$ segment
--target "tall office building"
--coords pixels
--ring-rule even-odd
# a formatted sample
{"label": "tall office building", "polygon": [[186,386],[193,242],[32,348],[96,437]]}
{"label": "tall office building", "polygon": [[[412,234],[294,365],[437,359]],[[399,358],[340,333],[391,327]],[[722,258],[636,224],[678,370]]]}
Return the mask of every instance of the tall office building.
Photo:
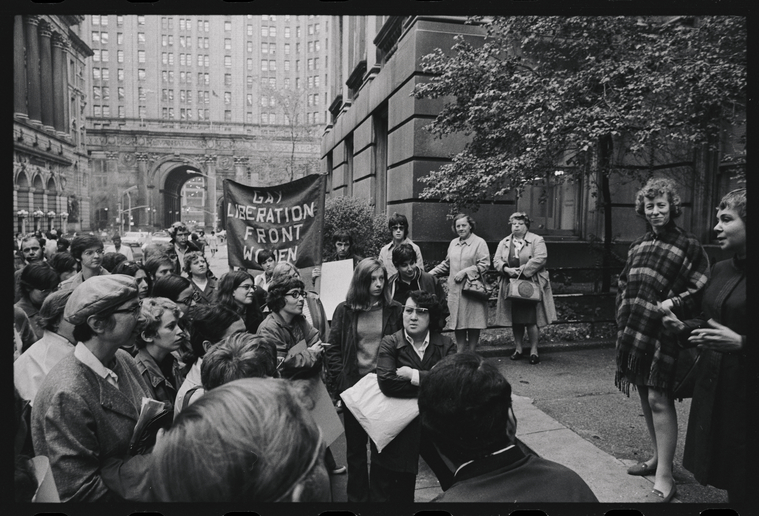
{"label": "tall office building", "polygon": [[[193,176],[207,179],[206,225],[210,226],[221,194],[221,179],[229,178],[252,184],[275,184],[318,171],[319,140],[326,117],[327,20],[315,15],[87,15],[84,32],[93,51],[87,76],[88,147],[93,161],[93,213],[97,226],[105,227],[125,221],[137,225],[163,226],[188,215],[181,185]],[[171,176],[171,170],[160,170],[169,155],[176,157],[173,169],[190,166],[185,175]],[[125,196],[125,191],[136,186],[135,193]]]}

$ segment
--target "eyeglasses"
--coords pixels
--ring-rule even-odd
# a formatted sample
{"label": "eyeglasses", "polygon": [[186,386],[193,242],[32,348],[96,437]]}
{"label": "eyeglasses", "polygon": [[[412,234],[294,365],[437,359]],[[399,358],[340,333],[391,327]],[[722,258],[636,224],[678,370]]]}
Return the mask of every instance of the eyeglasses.
{"label": "eyeglasses", "polygon": [[395,226],[391,226],[391,228],[393,231],[398,230],[404,230],[405,228],[405,226],[401,225],[393,225]]}
{"label": "eyeglasses", "polygon": [[284,295],[289,296],[290,296],[297,300],[298,299],[302,297],[305,298],[307,294],[305,291],[299,291],[295,290],[293,291],[288,292]]}
{"label": "eyeglasses", "polygon": [[429,313],[429,309],[425,308],[417,307],[404,307],[404,313],[408,315],[414,314],[415,313],[418,315],[428,315]]}
{"label": "eyeglasses", "polygon": [[242,284],[237,287],[239,289],[241,289],[250,290],[254,288],[254,285],[246,284]]}

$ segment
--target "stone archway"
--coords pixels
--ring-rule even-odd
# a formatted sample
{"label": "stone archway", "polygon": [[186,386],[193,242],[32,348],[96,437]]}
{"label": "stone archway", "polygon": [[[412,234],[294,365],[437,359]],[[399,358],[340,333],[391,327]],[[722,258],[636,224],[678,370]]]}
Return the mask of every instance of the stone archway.
{"label": "stone archway", "polygon": [[[203,181],[203,188],[208,193],[213,191],[209,186],[208,176],[198,168],[185,164],[178,164],[168,170],[163,180],[163,188],[159,190],[161,197],[164,225],[168,226],[174,222],[183,220],[182,205],[182,188],[190,179],[199,178]],[[218,213],[216,195],[207,195],[206,202],[203,207],[204,213],[204,225],[212,226],[214,222],[214,213]]]}

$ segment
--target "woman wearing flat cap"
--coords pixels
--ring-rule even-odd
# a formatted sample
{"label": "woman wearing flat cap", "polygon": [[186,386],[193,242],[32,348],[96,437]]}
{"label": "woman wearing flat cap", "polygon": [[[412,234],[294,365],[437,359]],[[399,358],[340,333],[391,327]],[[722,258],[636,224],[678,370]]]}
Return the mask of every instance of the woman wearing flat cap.
{"label": "woman wearing flat cap", "polygon": [[150,392],[130,354],[118,348],[135,339],[142,320],[135,278],[124,275],[105,275],[92,277],[74,289],[64,309],[64,319],[74,325],[73,335],[77,343],[72,353],[64,357],[50,372],[43,382],[35,398],[32,411],[32,435],[35,453],[48,457],[61,501],[118,501],[123,500],[146,501],[149,455],[129,456],[128,450],[131,437],[140,412],[142,397],[150,397]]}

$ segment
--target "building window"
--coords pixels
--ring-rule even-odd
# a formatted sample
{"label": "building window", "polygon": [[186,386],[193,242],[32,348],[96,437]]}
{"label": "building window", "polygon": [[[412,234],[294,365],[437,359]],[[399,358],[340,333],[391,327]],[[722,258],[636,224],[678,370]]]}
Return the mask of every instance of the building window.
{"label": "building window", "polygon": [[97,117],[101,117],[102,115],[102,110],[100,105],[95,105],[93,106],[94,110],[94,116]]}
{"label": "building window", "polygon": [[225,110],[224,113],[224,121],[227,122],[231,122],[232,120],[232,114],[231,110]]}
{"label": "building window", "polygon": [[230,86],[232,83],[232,75],[229,73],[228,73],[224,75],[224,84],[228,86]]}
{"label": "building window", "polygon": [[187,116],[188,120],[193,120],[193,110],[188,108],[187,111]]}
{"label": "building window", "polygon": [[314,77],[310,76],[307,79],[307,86],[308,88],[312,88],[313,86],[313,78]]}
{"label": "building window", "polygon": [[246,103],[248,106],[252,106],[253,104],[253,95],[251,94],[247,94],[246,97]]}
{"label": "building window", "polygon": [[204,104],[209,104],[210,102],[210,98],[209,93],[210,92],[206,91],[204,93]]}
{"label": "building window", "polygon": [[[138,25],[145,25],[145,16],[143,15],[138,15],[137,22],[138,20]],[[171,21],[170,19],[170,23],[171,25]]]}
{"label": "building window", "polygon": [[203,109],[198,109],[198,120],[204,120],[203,111]]}
{"label": "building window", "polygon": [[117,32],[117,43],[118,45],[122,45],[123,43],[123,33],[119,32],[118,34]]}
{"label": "building window", "polygon": [[308,43],[308,50],[306,50],[310,53],[313,52],[313,43],[314,42],[310,41]]}
{"label": "building window", "polygon": [[93,99],[96,100],[100,100],[101,98],[101,87],[97,86],[93,86]]}
{"label": "building window", "polygon": [[271,26],[270,28],[269,26],[269,36],[272,37],[276,37],[276,28],[275,26]]}
{"label": "building window", "polygon": [[92,15],[92,24],[95,25],[100,25],[100,15]]}
{"label": "building window", "polygon": [[210,59],[209,55],[204,55],[204,65],[205,67],[209,67],[210,65]]}
{"label": "building window", "polygon": [[261,113],[260,117],[261,119],[261,124],[266,124],[268,121],[268,117],[266,113]]}
{"label": "building window", "polygon": [[117,50],[117,62],[122,63],[124,62],[124,51],[122,50]]}
{"label": "building window", "polygon": [[266,43],[262,43],[261,46],[261,53],[263,54],[267,54],[268,52],[268,46]]}
{"label": "building window", "polygon": [[103,70],[102,68],[102,79],[104,82],[108,82],[109,80],[109,70],[108,68],[104,68]]}
{"label": "building window", "polygon": [[307,70],[309,70],[309,71],[313,70],[313,59],[308,59],[307,62]]}
{"label": "building window", "polygon": [[209,85],[210,83],[210,77],[208,73],[205,73],[204,76],[204,83],[205,85]]}
{"label": "building window", "polygon": [[276,86],[276,80],[274,77],[270,77],[268,80],[269,84],[270,87],[275,88]]}
{"label": "building window", "polygon": [[296,71],[300,71],[300,60],[296,60],[296,68],[295,66]]}
{"label": "building window", "polygon": [[146,99],[146,92],[144,88],[145,87],[139,86],[138,89],[138,95],[139,101],[145,101]]}
{"label": "building window", "polygon": [[295,87],[296,89],[300,89],[300,78],[298,77],[296,77],[295,82]]}
{"label": "building window", "polygon": [[313,105],[313,102],[312,95],[308,94],[310,95],[307,95],[307,104],[309,107]]}
{"label": "building window", "polygon": [[246,61],[246,66],[247,70],[253,70],[253,60],[252,58],[248,58]]}
{"label": "building window", "polygon": [[187,43],[188,41],[191,45],[191,41],[189,37],[185,38],[185,36],[180,36],[179,40],[180,46],[181,48],[185,48],[187,45],[186,41]]}
{"label": "building window", "polygon": [[248,24],[247,27],[247,36],[253,36],[253,26],[250,24]]}
{"label": "building window", "polygon": [[107,32],[103,32],[102,34],[101,32],[101,42],[104,46],[105,45],[107,44],[109,39],[109,35]]}
{"label": "building window", "polygon": [[204,48],[207,49],[209,48],[209,38],[204,38]]}
{"label": "building window", "polygon": [[224,30],[227,31],[231,31],[231,21],[225,21],[224,24]]}
{"label": "building window", "polygon": [[109,60],[109,54],[108,50],[105,50],[105,49],[101,51],[101,61],[104,62],[108,62]]}
{"label": "building window", "polygon": [[173,35],[170,34],[168,37],[168,44],[169,46],[173,46],[173,42],[174,40]]}
{"label": "building window", "polygon": [[206,20],[205,22],[204,20],[204,32],[210,32],[210,22]]}
{"label": "building window", "polygon": [[168,64],[172,66],[174,65],[174,54],[173,52],[169,52],[168,59]]}
{"label": "building window", "polygon": [[117,26],[119,27],[123,26],[123,15],[117,15]]}
{"label": "building window", "polygon": [[291,78],[288,77],[284,78],[284,86],[285,88],[289,88],[290,86],[290,79]]}
{"label": "building window", "polygon": [[296,26],[296,37],[299,38],[301,37],[301,28],[300,26]]}
{"label": "building window", "polygon": [[228,105],[231,104],[231,92],[224,92],[224,103]]}
{"label": "building window", "polygon": [[198,54],[197,58],[197,66],[203,66],[203,56],[200,54]]}
{"label": "building window", "polygon": [[252,89],[253,85],[253,78],[252,76],[248,76],[246,80],[247,87],[248,89]]}
{"label": "building window", "polygon": [[146,79],[146,73],[145,69],[138,69],[138,80],[141,81],[145,81]]}
{"label": "building window", "polygon": [[124,106],[118,106],[118,117],[121,118],[125,118],[125,111]]}
{"label": "building window", "polygon": [[168,25],[167,24],[167,18],[165,17],[161,17],[161,29],[163,30],[167,30]]}
{"label": "building window", "polygon": [[319,76],[317,75],[318,76],[314,76],[314,87],[319,87]]}
{"label": "building window", "polygon": [[296,54],[300,54],[301,52],[301,45],[300,43],[296,43]]}
{"label": "building window", "polygon": [[272,60],[270,60],[269,63],[269,70],[271,71],[275,71],[276,69],[276,61]]}
{"label": "building window", "polygon": [[289,60],[285,60],[284,63],[284,69],[285,71],[289,71],[290,69],[290,62]]}
{"label": "building window", "polygon": [[290,45],[289,43],[285,43],[284,46],[284,51],[285,55],[289,55],[290,53]]}
{"label": "building window", "polygon": [[318,23],[317,22],[314,26],[314,33],[317,34],[319,33],[320,29],[320,24]]}
{"label": "building window", "polygon": [[146,54],[145,50],[138,50],[138,63],[145,63],[146,61]]}
{"label": "building window", "polygon": [[117,90],[117,94],[118,100],[123,100],[125,97],[125,91],[124,87],[118,87]]}
{"label": "building window", "polygon": [[309,35],[313,35],[314,33],[313,29],[313,25],[308,25],[308,33]]}
{"label": "building window", "polygon": [[174,21],[173,17],[169,17],[168,20],[168,30],[173,30],[173,21]]}
{"label": "building window", "polygon": [[185,54],[183,53],[181,53],[179,54],[180,58],[180,66],[185,66],[186,62],[185,58]]}
{"label": "building window", "polygon": [[251,112],[247,112],[246,115],[246,123],[252,124],[253,122],[253,113]]}
{"label": "building window", "polygon": [[314,58],[314,70],[318,70],[319,68],[319,58],[317,57],[318,58]]}
{"label": "building window", "polygon": [[101,72],[100,74],[101,69],[99,68],[93,68],[93,79],[98,80],[99,80],[101,76]]}
{"label": "building window", "polygon": [[231,42],[231,38],[225,38],[224,41],[224,46],[225,50],[231,50],[232,46]]}
{"label": "building window", "polygon": [[144,45],[146,41],[145,33],[143,32],[138,32],[138,44]]}
{"label": "building window", "polygon": [[144,118],[146,115],[146,107],[144,106],[139,106],[138,109],[138,115],[140,118]]}
{"label": "building window", "polygon": [[175,118],[175,114],[174,109],[175,108],[171,107],[169,109],[169,119],[173,119],[172,120]]}
{"label": "building window", "polygon": [[168,73],[169,83],[172,84],[174,83],[174,71],[169,71]]}
{"label": "building window", "polygon": [[320,43],[317,39],[314,44],[315,51],[318,52],[320,51]]}
{"label": "building window", "polygon": [[124,69],[119,68],[117,71],[117,77],[119,82],[122,82],[124,79]]}
{"label": "building window", "polygon": [[267,96],[262,96],[261,99],[261,105],[262,107],[266,107],[268,104]]}
{"label": "building window", "polygon": [[98,50],[93,50],[93,54],[92,56],[93,62],[99,62],[100,60],[100,51]]}
{"label": "building window", "polygon": [[268,60],[261,60],[261,71],[268,71]]}
{"label": "building window", "polygon": [[180,18],[179,21],[179,30],[182,31],[186,30],[185,21],[185,19],[184,18]]}
{"label": "building window", "polygon": [[109,100],[110,98],[110,91],[109,87],[105,86],[102,87],[102,92],[103,100]]}
{"label": "building window", "polygon": [[202,104],[203,102],[203,91],[198,91],[197,94],[197,102],[198,104]]}
{"label": "building window", "polygon": [[186,82],[186,77],[187,75],[185,71],[180,71],[180,84],[185,84]]}
{"label": "building window", "polygon": [[232,66],[232,60],[231,56],[224,56],[224,66],[227,68],[231,68]]}
{"label": "building window", "polygon": [[261,26],[261,36],[264,37],[268,37],[269,35],[269,29],[267,26],[263,26],[262,28]]}
{"label": "building window", "polygon": [[284,30],[284,37],[286,38],[290,38],[290,27],[285,27]]}
{"label": "building window", "polygon": [[275,54],[276,52],[276,44],[274,43],[270,43],[269,46],[269,53],[271,54]]}
{"label": "building window", "polygon": [[164,34],[162,37],[161,42],[162,40],[162,46],[165,47],[168,45],[168,36]]}
{"label": "building window", "polygon": [[164,64],[164,65],[168,64],[168,53],[164,52],[162,54],[162,64]]}
{"label": "building window", "polygon": [[252,53],[253,51],[253,42],[251,41],[247,41],[247,51],[248,53]]}
{"label": "building window", "polygon": [[185,90],[180,90],[180,92],[179,99],[182,104],[186,103],[186,94]]}

